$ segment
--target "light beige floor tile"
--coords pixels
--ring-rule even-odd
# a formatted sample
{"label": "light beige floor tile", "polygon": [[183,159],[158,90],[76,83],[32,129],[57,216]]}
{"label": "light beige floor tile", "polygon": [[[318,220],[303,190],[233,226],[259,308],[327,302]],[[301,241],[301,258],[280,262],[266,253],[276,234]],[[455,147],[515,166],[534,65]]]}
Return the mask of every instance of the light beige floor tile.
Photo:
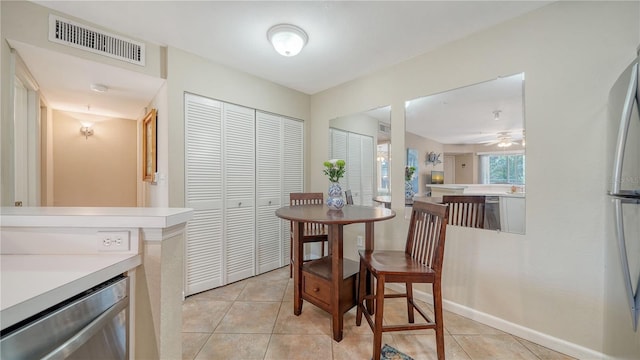
{"label": "light beige floor tile", "polygon": [[280,280],[289,279],[289,270],[288,266],[273,270],[250,279],[251,280],[265,281]]}
{"label": "light beige floor tile", "polygon": [[235,283],[230,284],[207,291],[191,296],[187,299],[206,300],[235,301],[238,296],[244,288],[248,281],[243,280]]}
{"label": "light beige floor tile", "polygon": [[[344,315],[344,336],[341,342],[332,341],[330,315],[305,301],[301,316],[293,316],[293,280],[288,278],[288,266],[262,275],[188,297],[183,304],[183,359],[301,359],[370,359],[372,351],[372,332],[364,318],[361,327],[355,326],[355,306]],[[520,359],[567,360],[572,358],[445,310],[445,348],[447,359],[481,360]],[[411,332],[396,332],[384,334],[383,341],[417,360],[435,358],[435,335],[433,330],[422,330]],[[406,321],[406,303],[404,299],[385,299],[385,323]],[[434,311],[431,305],[418,301],[431,317]]]}
{"label": "light beige floor tile", "polygon": [[214,300],[210,301],[202,301],[196,300],[190,297],[183,304],[182,310],[183,314],[182,331],[185,332],[205,332],[209,333],[213,332],[216,327],[233,303],[229,301],[218,301]]}
{"label": "light beige floor tile", "polygon": [[211,334],[209,333],[200,333],[182,332],[182,360],[193,360],[196,356]]}
{"label": "light beige floor tile", "polygon": [[293,314],[293,301],[283,302],[279,312],[273,332],[275,334],[318,334],[331,335],[331,318],[329,314],[322,310],[308,303],[304,304],[302,313],[298,316]]}
{"label": "light beige floor tile", "polygon": [[[406,335],[393,333],[393,337],[396,345],[395,348],[410,356],[415,359],[426,360],[437,359],[436,343],[435,334],[429,335]],[[451,360],[469,360],[471,359],[455,340],[452,336],[445,335],[445,358]]]}
{"label": "light beige floor tile", "polygon": [[474,360],[516,360],[520,359],[529,360],[539,360],[532,352],[519,342],[512,336],[508,334],[502,335],[452,335],[465,352]]}
{"label": "light beige floor tile", "polygon": [[212,334],[195,359],[196,360],[260,360],[264,358],[271,334]]}
{"label": "light beige floor tile", "polygon": [[257,281],[257,280],[248,282],[237,298],[238,301],[282,301],[288,284],[288,279],[279,279],[281,280]]}
{"label": "light beige floor tile", "polygon": [[507,334],[494,328],[469,319],[459,315],[444,310],[444,325],[449,334],[454,335],[462,335],[485,334]]}
{"label": "light beige floor tile", "polygon": [[328,336],[324,335],[301,335],[273,334],[270,341],[264,360],[324,360],[332,358],[332,344],[333,340]]}
{"label": "light beige floor tile", "polygon": [[293,301],[294,297],[294,284],[293,279],[290,279],[287,285],[284,296],[283,297],[283,301]]}
{"label": "light beige floor tile", "polygon": [[235,301],[215,330],[215,333],[238,333],[269,334],[272,332],[281,304],[280,302],[245,302]]}
{"label": "light beige floor tile", "polygon": [[[340,343],[333,341],[333,360],[371,359],[373,352],[373,334],[363,335],[352,334],[348,336],[345,335],[342,341]],[[395,347],[394,341],[391,335],[383,333],[382,344],[388,344]]]}
{"label": "light beige floor tile", "polygon": [[524,339],[516,337],[516,339],[542,360],[574,360],[575,358],[569,356],[552,350]]}
{"label": "light beige floor tile", "polygon": [[371,329],[364,316],[362,318],[361,326],[356,326],[356,308],[354,307],[344,314],[343,323],[344,328],[343,333],[344,337],[351,336],[351,334],[358,335],[370,335],[373,333]]}

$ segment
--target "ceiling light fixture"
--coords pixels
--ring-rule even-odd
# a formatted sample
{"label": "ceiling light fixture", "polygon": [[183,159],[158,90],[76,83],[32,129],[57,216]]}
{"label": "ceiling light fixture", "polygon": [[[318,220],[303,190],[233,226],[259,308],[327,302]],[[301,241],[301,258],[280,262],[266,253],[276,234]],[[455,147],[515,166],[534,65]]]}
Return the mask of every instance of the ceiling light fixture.
{"label": "ceiling light fixture", "polygon": [[287,57],[291,57],[297,55],[308,42],[308,36],[302,29],[294,25],[288,24],[279,24],[270,28],[267,33],[267,38],[272,44],[275,50],[280,54]]}
{"label": "ceiling light fixture", "polygon": [[106,85],[100,84],[91,84],[90,87],[91,90],[98,93],[105,93],[108,91],[108,87]]}

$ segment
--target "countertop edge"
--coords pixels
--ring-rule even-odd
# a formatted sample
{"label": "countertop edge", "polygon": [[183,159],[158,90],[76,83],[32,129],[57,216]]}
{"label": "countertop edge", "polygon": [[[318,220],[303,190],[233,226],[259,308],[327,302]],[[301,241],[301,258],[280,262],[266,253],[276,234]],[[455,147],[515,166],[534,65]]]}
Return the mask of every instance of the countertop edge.
{"label": "countertop edge", "polygon": [[91,272],[62,286],[56,288],[24,301],[2,310],[0,318],[0,328],[4,329],[44,310],[75,295],[91,288],[118,275],[135,268],[141,264],[142,260],[141,255],[136,254],[95,271]]}

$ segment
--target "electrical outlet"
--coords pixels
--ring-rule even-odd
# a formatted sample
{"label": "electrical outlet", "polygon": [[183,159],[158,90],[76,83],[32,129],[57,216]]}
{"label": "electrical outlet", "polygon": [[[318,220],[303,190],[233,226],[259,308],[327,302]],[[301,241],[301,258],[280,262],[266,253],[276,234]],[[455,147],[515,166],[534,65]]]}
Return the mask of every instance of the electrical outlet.
{"label": "electrical outlet", "polygon": [[363,240],[363,236],[362,235],[358,235],[357,238],[357,245],[359,248],[363,248],[364,246]]}
{"label": "electrical outlet", "polygon": [[112,231],[108,232],[97,232],[97,251],[128,251],[130,248],[130,235],[129,231]]}

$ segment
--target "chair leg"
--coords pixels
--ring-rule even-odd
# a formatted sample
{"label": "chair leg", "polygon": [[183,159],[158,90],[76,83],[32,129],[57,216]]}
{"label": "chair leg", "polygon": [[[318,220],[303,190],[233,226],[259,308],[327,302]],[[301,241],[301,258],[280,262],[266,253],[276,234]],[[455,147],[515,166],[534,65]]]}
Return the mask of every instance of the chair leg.
{"label": "chair leg", "polygon": [[434,320],[436,324],[435,330],[436,334],[436,344],[437,356],[438,360],[445,360],[444,333],[442,304],[441,284],[438,278],[433,284],[434,315]]}
{"label": "chair leg", "polygon": [[323,258],[325,255],[325,243],[323,240],[321,243],[321,252]]}
{"label": "chair leg", "polygon": [[375,298],[375,317],[374,326],[373,333],[374,331],[373,348],[373,360],[379,360],[381,355],[382,339],[383,314],[384,304],[384,286],[385,282],[384,275],[383,275],[376,278],[377,282]]}
{"label": "chair leg", "polygon": [[408,323],[414,323],[414,313],[413,300],[412,283],[409,282],[405,283],[407,298],[406,296],[407,306],[407,313]]}
{"label": "chair leg", "polygon": [[290,237],[290,259],[289,268],[290,272],[289,277],[292,278],[293,276],[293,238]]}
{"label": "chair leg", "polygon": [[362,319],[362,313],[364,309],[364,304],[366,292],[366,267],[362,260],[360,260],[360,266],[358,280],[357,304],[356,311],[356,326],[360,326]]}

